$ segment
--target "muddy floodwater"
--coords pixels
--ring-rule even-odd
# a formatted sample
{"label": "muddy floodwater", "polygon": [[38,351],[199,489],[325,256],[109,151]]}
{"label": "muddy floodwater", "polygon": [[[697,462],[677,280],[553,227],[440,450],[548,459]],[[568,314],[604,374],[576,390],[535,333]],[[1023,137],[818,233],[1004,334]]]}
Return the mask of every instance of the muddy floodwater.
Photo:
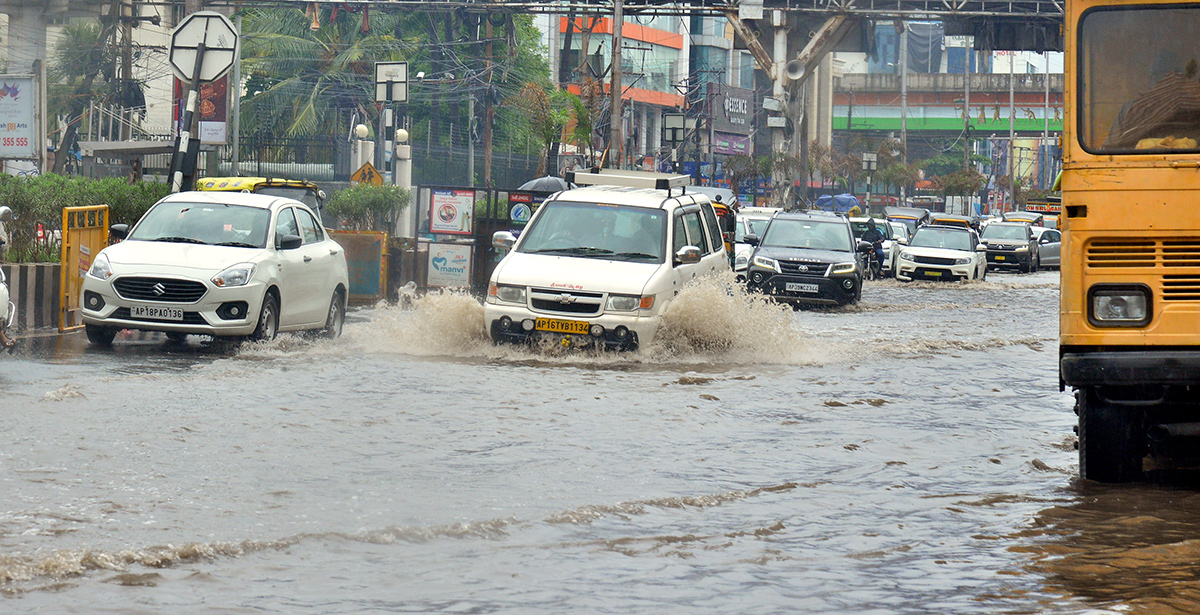
{"label": "muddy floodwater", "polygon": [[941,613],[1194,613],[1200,611],[1200,488],[1189,482],[1108,487],[1078,481],[1070,393],[1059,393],[1057,378],[1057,272],[990,276],[986,283],[870,283],[858,307],[792,312],[711,283],[689,289],[672,304],[660,342],[633,354],[603,355],[493,346],[484,339],[479,302],[463,295],[426,296],[414,308],[357,309],[340,340],[318,341],[288,336],[266,345],[223,346],[195,337],[182,347],[145,333],[118,339],[111,351],[89,347],[81,334],[22,340],[15,355],[0,355],[0,613]]}

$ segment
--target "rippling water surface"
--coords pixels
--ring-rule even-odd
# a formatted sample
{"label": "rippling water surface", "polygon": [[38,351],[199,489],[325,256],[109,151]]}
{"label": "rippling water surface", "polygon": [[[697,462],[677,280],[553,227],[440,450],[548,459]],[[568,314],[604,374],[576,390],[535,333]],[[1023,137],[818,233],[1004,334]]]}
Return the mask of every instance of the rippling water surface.
{"label": "rippling water surface", "polygon": [[459,295],[428,296],[411,309],[380,308],[355,311],[342,339],[326,342],[286,336],[269,345],[215,346],[195,338],[183,348],[149,335],[119,341],[111,352],[92,349],[79,337],[23,342],[20,353],[0,360],[0,612],[226,613],[525,612],[895,613],[1197,612],[1198,493],[1184,486],[1097,487],[1077,481],[1070,396],[1057,387],[1057,273],[999,276],[976,284],[872,283],[853,308],[794,312],[711,283],[687,291],[671,307],[661,341],[635,354],[611,355],[493,346],[484,337],[479,303]]}

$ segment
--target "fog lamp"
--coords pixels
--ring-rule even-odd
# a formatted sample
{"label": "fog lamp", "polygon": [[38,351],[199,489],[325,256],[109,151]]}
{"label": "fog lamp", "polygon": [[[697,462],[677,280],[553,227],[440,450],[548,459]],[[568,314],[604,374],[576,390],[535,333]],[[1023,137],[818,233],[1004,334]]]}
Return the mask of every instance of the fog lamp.
{"label": "fog lamp", "polygon": [[619,340],[623,340],[627,338],[629,334],[628,329],[624,326],[618,326],[614,332],[615,337]]}
{"label": "fog lamp", "polygon": [[589,331],[590,335],[597,337],[603,335],[604,331],[604,327],[598,324],[594,324],[590,326]]}
{"label": "fog lamp", "polygon": [[533,330],[535,325],[534,320],[530,319],[526,319],[521,322],[522,328],[525,332],[529,332]]}
{"label": "fog lamp", "polygon": [[512,325],[512,320],[509,316],[504,316],[499,319],[499,326],[500,330],[506,332],[510,330]]}
{"label": "fog lamp", "polygon": [[849,278],[843,280],[842,284],[844,288],[848,290],[852,288],[853,286],[853,280]]}

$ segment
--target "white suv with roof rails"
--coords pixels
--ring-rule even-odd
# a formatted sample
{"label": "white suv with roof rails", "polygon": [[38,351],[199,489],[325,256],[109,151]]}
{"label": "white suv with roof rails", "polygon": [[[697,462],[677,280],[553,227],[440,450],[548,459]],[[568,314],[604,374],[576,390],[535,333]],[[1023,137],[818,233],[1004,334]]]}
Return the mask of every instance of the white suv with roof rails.
{"label": "white suv with roof rails", "polygon": [[528,342],[547,340],[564,346],[632,350],[651,342],[658,330],[664,310],[687,282],[702,275],[729,268],[717,216],[707,196],[687,189],[690,176],[610,170],[568,174],[567,180],[583,187],[560,192],[542,204],[518,238],[508,231],[497,232],[492,241],[497,248],[511,250],[493,271],[484,308],[485,325],[494,342]]}

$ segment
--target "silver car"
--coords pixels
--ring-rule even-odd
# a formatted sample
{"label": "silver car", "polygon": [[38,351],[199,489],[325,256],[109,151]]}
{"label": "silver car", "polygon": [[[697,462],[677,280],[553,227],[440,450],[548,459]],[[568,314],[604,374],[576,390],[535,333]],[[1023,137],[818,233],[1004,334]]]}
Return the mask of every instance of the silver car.
{"label": "silver car", "polygon": [[1058,269],[1060,265],[1061,232],[1055,229],[1040,227],[1030,227],[1038,243],[1041,268],[1051,268]]}

